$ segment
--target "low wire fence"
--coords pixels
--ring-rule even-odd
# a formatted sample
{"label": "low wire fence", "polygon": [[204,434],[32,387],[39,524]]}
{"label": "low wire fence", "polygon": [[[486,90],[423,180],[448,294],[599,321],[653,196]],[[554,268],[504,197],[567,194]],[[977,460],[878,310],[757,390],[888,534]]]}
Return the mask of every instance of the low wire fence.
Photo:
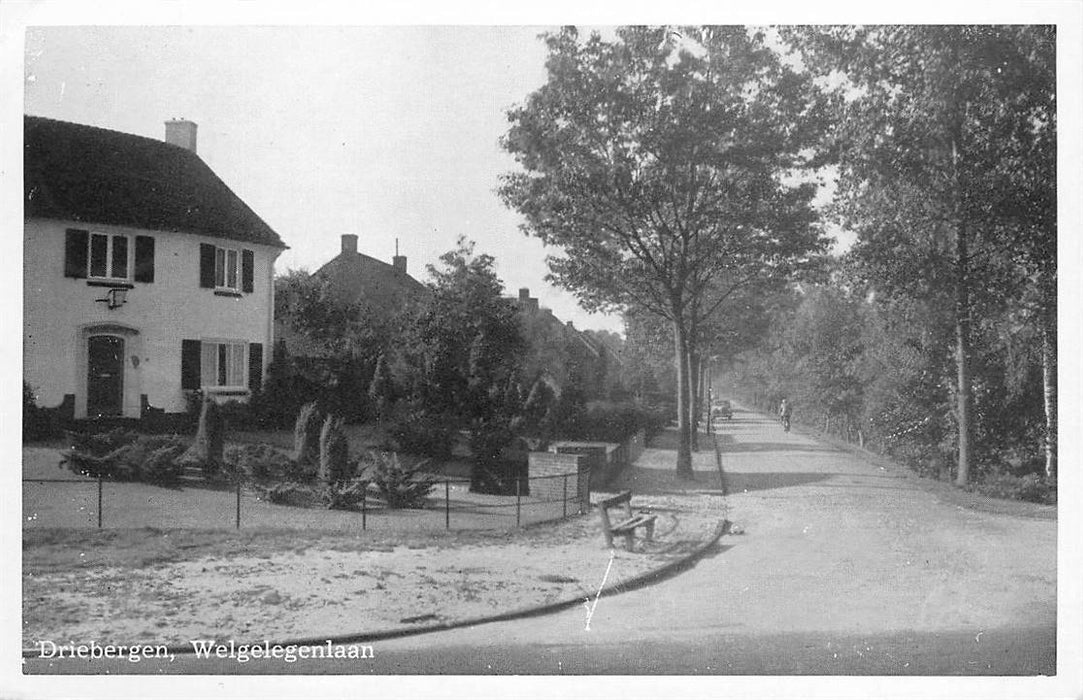
{"label": "low wire fence", "polygon": [[218,487],[198,482],[167,486],[89,478],[23,479],[23,505],[24,527],[112,528],[313,529],[336,530],[436,530],[505,529],[566,518],[589,510],[589,474],[565,473],[515,479],[515,494],[495,495],[471,492],[469,479],[445,477],[438,480],[429,491],[424,508],[392,508],[366,489],[359,503],[347,510],[270,503],[264,489],[254,485],[236,484]]}

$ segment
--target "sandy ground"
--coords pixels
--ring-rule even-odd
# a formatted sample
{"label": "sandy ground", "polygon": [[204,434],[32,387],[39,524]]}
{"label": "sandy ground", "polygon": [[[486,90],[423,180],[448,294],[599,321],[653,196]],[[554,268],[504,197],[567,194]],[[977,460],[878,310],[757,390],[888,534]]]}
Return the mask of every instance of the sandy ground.
{"label": "sandy ground", "polygon": [[635,508],[651,508],[658,516],[654,543],[637,542],[634,551],[607,550],[594,515],[503,534],[472,533],[422,537],[383,534],[297,533],[265,541],[253,534],[241,542],[220,531],[201,544],[197,531],[178,531],[169,545],[170,531],[142,530],[71,531],[28,530],[24,544],[23,601],[24,644],[29,648],[39,641],[119,643],[187,643],[190,639],[273,640],[342,635],[474,618],[596,593],[605,577],[607,585],[621,582],[677,558],[708,539],[720,522],[719,504],[711,496],[656,495],[633,500]]}

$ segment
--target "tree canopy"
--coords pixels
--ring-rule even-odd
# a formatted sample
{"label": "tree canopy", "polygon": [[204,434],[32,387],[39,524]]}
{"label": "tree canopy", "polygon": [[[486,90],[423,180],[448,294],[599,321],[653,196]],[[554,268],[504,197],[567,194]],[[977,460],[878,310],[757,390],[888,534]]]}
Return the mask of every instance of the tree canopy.
{"label": "tree canopy", "polygon": [[508,114],[511,126],[502,143],[523,169],[505,176],[499,192],[507,204],[524,215],[524,231],[561,250],[548,258],[552,280],[577,294],[587,308],[642,308],[673,324],[678,375],[679,473],[690,476],[689,358],[695,354],[695,323],[717,311],[730,292],[767,276],[786,274],[795,264],[825,245],[811,203],[816,186],[787,177],[818,164],[823,111],[810,78],[789,68],[766,43],[763,32],[728,27],[621,27],[610,42],[595,33],[583,41],[573,27],[546,36],[548,81]]}

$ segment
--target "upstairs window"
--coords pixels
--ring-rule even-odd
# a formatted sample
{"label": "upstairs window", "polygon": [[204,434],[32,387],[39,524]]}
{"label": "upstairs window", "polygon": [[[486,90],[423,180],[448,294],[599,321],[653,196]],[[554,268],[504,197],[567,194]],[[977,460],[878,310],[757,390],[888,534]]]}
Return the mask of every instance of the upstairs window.
{"label": "upstairs window", "polygon": [[64,271],[66,277],[88,279],[93,283],[109,282],[114,283],[153,283],[155,279],[155,240],[153,236],[138,235],[134,236],[134,251],[128,235],[100,233],[77,229],[66,229]]}
{"label": "upstairs window", "polygon": [[238,250],[233,249],[215,248],[215,286],[220,289],[237,290],[239,276],[238,272],[239,260]]}
{"label": "upstairs window", "polygon": [[127,281],[129,277],[129,250],[128,239],[126,235],[113,234],[91,233],[89,237],[88,246],[89,272],[88,277],[92,279],[106,279]]}
{"label": "upstairs window", "polygon": [[237,249],[217,246],[212,244],[200,244],[199,262],[200,266],[200,287],[214,289],[216,294],[228,296],[239,296],[243,293],[251,293],[254,289],[254,251],[247,249]]}

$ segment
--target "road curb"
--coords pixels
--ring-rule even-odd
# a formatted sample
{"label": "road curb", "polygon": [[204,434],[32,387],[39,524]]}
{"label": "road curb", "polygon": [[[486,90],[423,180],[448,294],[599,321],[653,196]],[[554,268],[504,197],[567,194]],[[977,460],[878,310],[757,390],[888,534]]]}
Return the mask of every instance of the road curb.
{"label": "road curb", "polygon": [[[248,646],[313,646],[330,644],[343,645],[387,640],[491,623],[544,615],[582,604],[584,597],[576,597],[533,607],[520,609],[494,615],[438,623],[421,627],[403,627],[377,631],[332,636],[312,637],[269,642],[261,640]],[[697,548],[680,558],[626,580],[606,586],[598,594],[598,598],[636,589],[667,577],[691,566],[719,541],[722,535],[726,533],[730,524],[728,520],[724,519],[717,524],[713,534]],[[189,645],[165,645],[166,653],[181,655],[193,654],[195,650]],[[23,648],[22,658],[38,658],[37,650]],[[160,646],[148,643],[152,648]]]}

